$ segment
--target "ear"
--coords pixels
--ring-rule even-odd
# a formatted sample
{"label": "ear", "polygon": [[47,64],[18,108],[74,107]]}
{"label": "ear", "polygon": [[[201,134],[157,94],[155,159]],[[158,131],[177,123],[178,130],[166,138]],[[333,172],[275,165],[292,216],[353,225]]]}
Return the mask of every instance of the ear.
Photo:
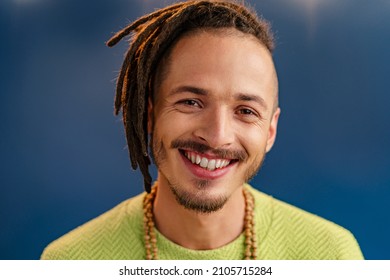
{"label": "ear", "polygon": [[151,134],[153,130],[153,103],[151,97],[149,97],[148,100],[148,109],[147,124],[148,134]]}
{"label": "ear", "polygon": [[273,114],[268,132],[268,136],[266,148],[266,152],[268,153],[271,149],[276,139],[277,130],[278,120],[281,112],[280,108],[277,108]]}

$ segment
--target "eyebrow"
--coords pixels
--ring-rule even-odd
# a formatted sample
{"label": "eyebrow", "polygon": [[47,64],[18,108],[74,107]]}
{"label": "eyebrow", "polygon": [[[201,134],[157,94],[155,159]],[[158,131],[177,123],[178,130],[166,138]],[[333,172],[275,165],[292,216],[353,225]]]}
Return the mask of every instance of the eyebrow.
{"label": "eyebrow", "polygon": [[249,94],[240,93],[235,96],[236,100],[245,101],[255,102],[259,104],[264,110],[266,110],[268,109],[267,105],[265,101],[262,97],[258,96],[259,95]]}
{"label": "eyebrow", "polygon": [[[238,93],[234,95],[234,98],[239,101],[244,101],[255,102],[259,104],[264,110],[268,109],[267,105],[264,99],[261,97],[257,95],[253,94],[242,93]],[[208,90],[192,86],[180,86],[174,89],[173,89],[170,95],[174,95],[179,94],[185,92],[193,93],[193,94],[206,96],[209,93]]]}
{"label": "eyebrow", "polygon": [[180,86],[176,88],[169,94],[171,95],[180,94],[178,93],[188,92],[193,93],[199,95],[207,95],[208,93],[208,91],[207,90],[192,86]]}

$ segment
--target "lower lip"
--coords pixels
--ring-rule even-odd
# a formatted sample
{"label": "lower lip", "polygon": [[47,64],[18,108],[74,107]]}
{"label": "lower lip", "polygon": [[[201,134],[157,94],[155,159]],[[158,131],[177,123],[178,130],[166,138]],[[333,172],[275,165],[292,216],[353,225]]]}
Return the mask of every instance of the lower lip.
{"label": "lower lip", "polygon": [[210,180],[217,179],[224,176],[225,174],[229,172],[231,168],[237,164],[236,162],[235,162],[223,168],[218,168],[212,171],[203,168],[198,165],[194,164],[187,158],[181,153],[179,151],[179,153],[182,158],[184,163],[187,167],[192,173],[192,174],[201,179],[208,179]]}

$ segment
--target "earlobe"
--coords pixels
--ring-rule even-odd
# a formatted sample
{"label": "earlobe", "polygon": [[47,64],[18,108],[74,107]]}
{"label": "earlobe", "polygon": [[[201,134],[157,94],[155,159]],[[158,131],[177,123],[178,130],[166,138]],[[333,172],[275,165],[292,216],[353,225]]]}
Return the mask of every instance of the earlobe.
{"label": "earlobe", "polygon": [[276,139],[277,131],[278,120],[281,112],[280,108],[277,108],[274,113],[271,121],[268,133],[268,137],[267,141],[266,150],[267,154],[270,151],[274,144]]}
{"label": "earlobe", "polygon": [[153,129],[153,104],[150,96],[148,99],[148,107],[147,124],[148,134],[151,134]]}

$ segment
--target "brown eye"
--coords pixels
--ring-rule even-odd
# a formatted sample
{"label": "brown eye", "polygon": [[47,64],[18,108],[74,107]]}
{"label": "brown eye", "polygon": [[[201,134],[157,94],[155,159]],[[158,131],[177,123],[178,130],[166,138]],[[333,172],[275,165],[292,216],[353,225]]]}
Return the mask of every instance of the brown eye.
{"label": "brown eye", "polygon": [[200,107],[199,103],[197,101],[190,99],[188,100],[183,100],[182,103],[189,106],[196,106]]}
{"label": "brown eye", "polygon": [[255,110],[247,108],[241,108],[239,109],[238,110],[238,114],[242,115],[246,117],[259,117],[259,115]]}
{"label": "brown eye", "polygon": [[255,110],[251,108],[245,107],[240,107],[242,108],[237,108],[236,114],[242,121],[250,123],[255,122],[256,122],[262,119],[260,114]]}
{"label": "brown eye", "polygon": [[245,108],[243,109],[241,109],[239,110],[241,114],[248,115],[256,115],[252,110]]}
{"label": "brown eye", "polygon": [[181,112],[186,113],[193,113],[198,112],[201,108],[202,110],[202,105],[201,101],[194,99],[183,99],[181,100],[180,100],[175,103],[175,107]]}

